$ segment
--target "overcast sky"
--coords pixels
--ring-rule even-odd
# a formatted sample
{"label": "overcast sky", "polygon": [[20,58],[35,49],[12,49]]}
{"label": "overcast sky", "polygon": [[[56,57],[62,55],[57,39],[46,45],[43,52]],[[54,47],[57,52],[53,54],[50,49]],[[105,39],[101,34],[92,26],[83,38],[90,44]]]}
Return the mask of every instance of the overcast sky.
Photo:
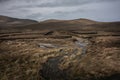
{"label": "overcast sky", "polygon": [[42,21],[40,20],[55,19],[74,19],[85,18],[100,21],[120,21],[120,0],[0,0],[0,15],[4,15],[12,17],[21,18],[25,18],[37,20]]}

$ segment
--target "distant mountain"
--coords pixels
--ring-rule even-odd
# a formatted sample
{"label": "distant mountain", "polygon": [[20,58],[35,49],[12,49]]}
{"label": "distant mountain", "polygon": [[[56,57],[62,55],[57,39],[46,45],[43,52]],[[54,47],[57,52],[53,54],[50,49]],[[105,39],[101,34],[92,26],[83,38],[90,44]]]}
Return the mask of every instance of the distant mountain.
{"label": "distant mountain", "polygon": [[63,20],[51,19],[43,21],[44,22],[55,22],[68,21],[73,21],[76,22],[74,21],[86,23],[88,22],[91,23],[95,22],[94,23],[98,21],[89,20],[91,19],[80,18],[80,19],[68,20]]}
{"label": "distant mountain", "polygon": [[72,20],[75,21],[87,24],[93,24],[98,22],[93,20],[81,18],[80,19]]}
{"label": "distant mountain", "polygon": [[39,22],[32,20],[26,19],[22,19],[12,18],[4,16],[0,16],[0,28],[6,28],[7,30],[7,28],[11,29],[9,28],[14,29],[25,29],[40,30],[97,30],[95,31],[99,30],[103,30],[101,31],[108,30],[110,31],[111,30],[117,31],[115,30],[120,31],[120,22],[99,22],[87,19],[82,19],[84,18],[72,20],[60,20],[52,19],[40,22]]}
{"label": "distant mountain", "polygon": [[65,20],[61,20],[53,19],[49,19],[41,22],[43,23],[54,22],[67,21]]}
{"label": "distant mountain", "polygon": [[37,21],[26,19],[21,19],[13,18],[5,16],[0,16],[0,28],[5,28],[19,26],[23,26],[32,24],[39,23]]}
{"label": "distant mountain", "polygon": [[33,29],[48,30],[119,30],[120,32],[120,22],[99,22],[87,19],[85,19],[81,18],[83,19],[68,20],[57,20],[53,19],[40,22],[37,24],[35,24],[27,26],[21,27],[21,29],[25,28],[27,29],[31,29],[35,30]]}

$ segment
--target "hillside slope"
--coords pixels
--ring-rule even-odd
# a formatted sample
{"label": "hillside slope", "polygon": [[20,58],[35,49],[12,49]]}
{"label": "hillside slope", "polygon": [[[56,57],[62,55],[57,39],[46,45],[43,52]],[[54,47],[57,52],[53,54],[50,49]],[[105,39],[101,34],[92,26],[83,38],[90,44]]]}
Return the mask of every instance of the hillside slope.
{"label": "hillside slope", "polygon": [[1,16],[0,14],[0,28],[9,28],[15,26],[19,27],[17,26],[23,26],[37,23],[37,21],[26,19],[21,19],[13,18],[5,16]]}
{"label": "hillside slope", "polygon": [[[25,26],[24,19],[22,26],[16,26],[12,24],[11,25],[11,26],[5,26],[3,27],[7,27],[2,30],[0,28],[0,80],[120,80],[120,22],[98,22],[86,19],[78,19],[74,20],[49,20],[29,25]],[[4,25],[7,25],[9,22],[8,18],[3,17],[2,19],[1,17],[1,23],[4,22]],[[18,20],[19,19],[14,19],[10,18],[10,21],[14,22]]]}
{"label": "hillside slope", "polygon": [[[20,27],[20,29],[27,29],[38,30],[36,29],[43,30],[116,30],[114,31],[119,30],[120,30],[120,22],[98,22],[86,19],[78,19],[74,20],[49,20],[41,22],[40,22],[37,24],[30,25],[26,26]],[[16,28],[17,30],[17,27]]]}

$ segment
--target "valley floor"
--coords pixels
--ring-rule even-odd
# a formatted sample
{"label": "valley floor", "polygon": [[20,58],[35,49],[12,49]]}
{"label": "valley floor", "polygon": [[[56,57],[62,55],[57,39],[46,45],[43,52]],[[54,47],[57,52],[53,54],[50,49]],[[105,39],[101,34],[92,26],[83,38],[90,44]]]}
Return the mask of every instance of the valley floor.
{"label": "valley floor", "polygon": [[119,80],[120,78],[120,32],[104,31],[74,31],[76,30],[70,31],[64,30],[56,31],[58,30],[52,31],[47,30],[45,31],[40,31],[36,30],[30,31],[21,31],[17,30],[9,31],[5,30],[7,31],[1,31],[0,34],[0,80]]}

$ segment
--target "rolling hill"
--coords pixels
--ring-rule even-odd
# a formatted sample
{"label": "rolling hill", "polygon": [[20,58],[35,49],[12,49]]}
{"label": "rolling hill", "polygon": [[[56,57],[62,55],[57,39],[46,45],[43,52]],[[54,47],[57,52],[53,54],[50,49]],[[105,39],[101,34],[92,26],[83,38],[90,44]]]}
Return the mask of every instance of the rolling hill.
{"label": "rolling hill", "polygon": [[5,29],[3,28],[9,28],[15,26],[19,27],[17,26],[23,26],[37,23],[37,21],[26,19],[21,19],[13,18],[5,16],[1,16],[0,14],[0,28],[3,29],[1,28]]}
{"label": "rolling hill", "polygon": [[19,27],[12,27],[16,29],[18,28],[19,29],[24,29],[39,30],[97,30],[95,31],[103,30],[110,31],[110,30],[114,31],[118,30],[116,31],[120,31],[120,22],[99,22],[91,20],[85,19],[78,19],[74,20],[49,20],[37,23],[38,24],[35,24],[24,26],[17,28]]}
{"label": "rolling hill", "polygon": [[84,18],[72,20],[57,20],[53,19],[40,22],[35,21],[33,20],[23,19],[9,18],[11,17],[0,16],[0,26],[1,30],[3,28],[4,30],[4,28],[8,29],[6,28],[13,29],[24,29],[39,30],[97,30],[95,31],[99,30],[97,31],[102,30],[106,30],[111,31],[109,30],[116,31],[120,31],[120,22],[99,22],[87,19],[82,19]]}
{"label": "rolling hill", "polygon": [[87,19],[64,20],[57,20],[53,19],[40,22],[35,21],[33,20],[23,19],[19,19],[2,16],[0,18],[0,80],[120,80],[120,22],[99,22]]}

